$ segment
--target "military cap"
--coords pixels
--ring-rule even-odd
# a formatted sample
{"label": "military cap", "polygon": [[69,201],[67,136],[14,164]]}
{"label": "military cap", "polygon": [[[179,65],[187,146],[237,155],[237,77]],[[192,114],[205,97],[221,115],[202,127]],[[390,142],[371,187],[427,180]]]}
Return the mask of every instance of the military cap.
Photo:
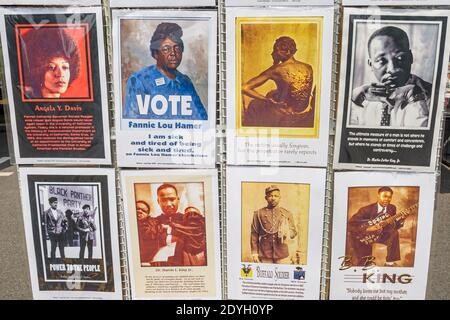
{"label": "military cap", "polygon": [[266,195],[271,192],[276,190],[279,191],[281,190],[277,187],[279,186],[273,185],[272,185],[270,186],[265,189],[265,193]]}

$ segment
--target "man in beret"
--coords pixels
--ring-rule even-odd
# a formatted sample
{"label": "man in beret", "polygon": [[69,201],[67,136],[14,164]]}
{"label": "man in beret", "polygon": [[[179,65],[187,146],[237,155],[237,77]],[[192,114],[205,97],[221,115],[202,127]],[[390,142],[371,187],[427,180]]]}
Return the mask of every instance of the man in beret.
{"label": "man in beret", "polygon": [[254,212],[251,228],[251,251],[253,262],[258,263],[265,263],[286,264],[290,263],[288,246],[287,241],[297,236],[297,231],[294,222],[292,213],[278,205],[281,199],[280,190],[276,185],[271,185],[265,189],[265,198],[267,202],[267,206]]}
{"label": "man in beret", "polygon": [[207,120],[208,116],[205,108],[190,78],[177,70],[182,60],[184,48],[184,44],[181,38],[183,34],[181,27],[175,23],[161,23],[157,27],[150,41],[150,50],[152,57],[156,60],[156,64],[145,67],[131,75],[127,80],[124,113],[122,118],[131,119],[168,119]]}

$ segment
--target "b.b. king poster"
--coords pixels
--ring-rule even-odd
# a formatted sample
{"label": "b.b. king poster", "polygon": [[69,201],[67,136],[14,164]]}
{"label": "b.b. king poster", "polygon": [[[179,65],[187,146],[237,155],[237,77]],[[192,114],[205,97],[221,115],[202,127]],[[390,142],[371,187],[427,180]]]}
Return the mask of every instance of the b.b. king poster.
{"label": "b.b. king poster", "polygon": [[105,73],[105,62],[101,8],[64,9],[48,8],[19,8],[11,9],[1,8],[0,13],[1,36],[8,98],[11,117],[15,157],[18,164],[52,163],[103,164],[111,164]]}
{"label": "b.b. king poster", "polygon": [[330,299],[379,300],[424,299],[426,294],[432,228],[435,190],[435,174],[422,173],[354,172],[338,172],[335,176],[331,266]]}
{"label": "b.b. king poster", "polygon": [[113,10],[114,58],[114,70],[118,162],[121,167],[151,166],[178,167],[214,167],[215,160],[216,82],[216,12],[208,11],[191,11]]}
{"label": "b.b. king poster", "polygon": [[335,151],[334,169],[377,168],[391,170],[409,170],[431,172],[435,171],[440,125],[443,113],[444,97],[447,76],[443,67],[447,64],[449,53],[448,35],[450,11],[438,10],[415,10],[370,8],[366,9],[346,8],[344,12],[343,33],[343,42]]}
{"label": "b.b. king poster", "polygon": [[21,183],[22,204],[33,293],[34,299],[120,299],[122,295],[117,222],[114,185],[114,172],[110,169],[72,169],[69,176],[66,169],[34,168],[23,168],[19,170]]}

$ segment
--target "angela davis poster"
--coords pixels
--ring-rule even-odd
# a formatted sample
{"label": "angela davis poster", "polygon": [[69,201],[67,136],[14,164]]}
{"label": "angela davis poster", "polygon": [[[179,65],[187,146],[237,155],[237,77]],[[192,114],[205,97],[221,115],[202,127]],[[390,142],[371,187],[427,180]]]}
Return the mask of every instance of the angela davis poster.
{"label": "angela davis poster", "polygon": [[6,32],[2,34],[2,42],[4,50],[5,71],[14,142],[14,150],[17,163],[21,164],[44,163],[91,163],[106,164],[110,163],[109,131],[106,96],[105,65],[101,11],[100,8],[86,8],[77,13],[64,9],[27,9],[16,10],[2,9],[0,13],[2,27]]}

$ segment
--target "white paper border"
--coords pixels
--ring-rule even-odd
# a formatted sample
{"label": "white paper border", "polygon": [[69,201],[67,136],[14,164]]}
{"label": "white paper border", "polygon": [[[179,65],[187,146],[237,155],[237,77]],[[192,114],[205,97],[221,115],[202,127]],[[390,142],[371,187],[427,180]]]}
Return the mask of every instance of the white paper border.
{"label": "white paper border", "polygon": [[[240,293],[241,285],[239,278],[242,265],[241,260],[241,235],[241,209],[242,196],[241,181],[251,182],[284,183],[310,184],[310,203],[309,207],[307,263],[304,267],[306,274],[305,290],[303,300],[319,299],[320,291],[323,230],[325,195],[326,169],[318,168],[243,167],[229,167],[227,169],[227,225],[227,261],[228,295],[229,299],[252,299],[251,297]],[[295,265],[288,265],[287,268],[293,272]],[[277,265],[263,264],[268,269]],[[253,268],[259,264],[252,263]]]}
{"label": "white paper border", "polygon": [[[337,170],[344,169],[356,170],[367,169],[394,171],[434,172],[436,166],[437,150],[439,139],[439,135],[443,114],[444,96],[447,80],[447,72],[442,72],[440,86],[437,91],[434,84],[433,86],[436,91],[433,98],[437,100],[437,105],[435,124],[433,135],[433,143],[430,155],[430,166],[414,166],[400,165],[396,166],[379,164],[343,163],[339,162],[339,156],[341,145],[342,126],[347,126],[343,122],[343,109],[345,105],[345,88],[347,64],[349,27],[349,21],[350,15],[369,15],[378,16],[380,15],[387,16],[391,15],[396,16],[405,16],[405,18],[413,14],[419,16],[441,16],[448,17],[447,24],[447,40],[450,30],[450,11],[438,10],[415,10],[397,9],[363,8],[344,8],[343,19],[343,29],[341,47],[342,45],[339,85],[339,95],[337,107],[337,114],[336,129],[333,168]],[[450,53],[450,44],[448,40],[444,44],[444,51],[443,66],[438,66],[439,60],[436,61],[436,70],[447,66],[447,58]],[[396,20],[398,23],[404,20]],[[409,130],[405,128],[405,132]],[[410,130],[416,130],[415,128]]]}
{"label": "white paper border", "polygon": [[[329,121],[331,98],[331,82],[333,47],[333,40],[334,36],[333,29],[334,7],[320,7],[312,8],[308,7],[295,11],[291,8],[226,8],[227,24],[226,41],[227,45],[226,58],[227,69],[226,73],[227,81],[227,148],[228,152],[227,159],[228,163],[234,165],[267,165],[290,166],[307,166],[326,167],[327,162],[329,131]],[[270,17],[272,16],[283,17],[323,17],[322,44],[321,89],[319,123],[319,138],[278,138],[236,137],[236,131],[236,60],[235,17]],[[264,159],[257,161],[249,160],[246,156],[246,152],[237,152],[238,144],[246,141],[257,143],[261,142],[268,143],[294,143],[300,145],[307,145],[312,150],[317,151],[317,155],[293,155],[286,161],[287,155],[273,154],[274,158],[278,155],[277,160]]]}
{"label": "white paper border", "polygon": [[[31,282],[32,291],[34,299],[97,299],[118,300],[122,299],[122,287],[118,232],[117,213],[116,208],[115,175],[114,169],[82,168],[71,168],[68,172],[68,168],[19,168],[20,191],[24,223],[28,257]],[[110,228],[109,232],[111,243],[111,257],[113,265],[114,292],[82,291],[70,290],[41,291],[39,288],[35,247],[33,236],[33,231],[31,219],[30,197],[28,191],[28,175],[78,176],[87,176],[98,175],[107,177],[107,188],[109,199],[109,218]],[[106,231],[105,226],[103,226],[104,242],[109,240],[105,237]],[[100,200],[103,195],[104,190],[99,190]]]}
{"label": "white paper border", "polygon": [[[153,168],[157,167],[172,168],[214,168],[216,160],[216,137],[215,133],[216,115],[216,101],[217,97],[216,82],[217,70],[217,11],[169,10],[135,10],[113,9],[112,14],[113,48],[113,63],[115,107],[116,145],[118,167],[142,167]],[[202,130],[202,136],[210,133],[214,134],[214,137],[209,138],[212,142],[212,153],[210,157],[204,159],[203,164],[185,164],[154,162],[151,157],[147,157],[145,163],[140,161],[134,156],[128,159],[124,156],[127,151],[124,145],[128,142],[125,137],[120,136],[128,131],[126,130],[121,130],[122,106],[122,99],[121,80],[122,76],[121,65],[120,42],[120,19],[145,19],[164,20],[164,18],[172,19],[177,17],[193,19],[198,18],[209,19],[208,42],[208,101],[207,108],[208,120],[202,122],[207,125]],[[204,145],[203,150],[209,151]],[[144,132],[141,129],[135,133]],[[180,120],[180,122],[185,122],[189,120]]]}
{"label": "white paper border", "polygon": [[449,4],[448,0],[342,0],[342,6],[371,6],[375,5],[388,6],[422,6],[443,5],[447,5]]}
{"label": "white paper border", "polygon": [[45,1],[37,0],[0,0],[0,5],[10,6],[23,5],[34,5],[32,6],[40,5],[44,6],[55,5],[79,6],[101,6],[101,0],[49,0]]}
{"label": "white paper border", "polygon": [[[412,285],[399,284],[388,284],[384,287],[380,284],[373,284],[379,289],[405,289],[410,293],[404,298],[409,300],[416,299],[425,299],[427,282],[434,207],[436,177],[434,174],[418,173],[414,174],[408,173],[362,172],[339,172],[335,174],[332,243],[331,275],[330,286],[330,299],[350,299],[345,292],[346,286],[343,282],[344,273],[361,271],[362,267],[356,267],[343,271],[339,270],[342,260],[338,258],[345,255],[348,191],[348,187],[399,186],[420,186],[416,244],[415,251],[414,267],[410,268],[404,267],[383,267],[381,271],[391,274],[393,273],[400,274],[407,273],[414,276]],[[356,288],[366,288],[370,287],[361,283],[354,286]],[[375,272],[380,271],[379,267],[368,270],[368,272]],[[394,193],[393,198],[394,204],[396,195]]]}
{"label": "white paper border", "polygon": [[231,7],[255,6],[313,6],[334,6],[334,0],[225,0],[225,5]]}
{"label": "white paper border", "polygon": [[110,0],[110,8],[120,8],[143,7],[147,8],[156,7],[212,7],[216,5],[215,0],[196,0],[187,2],[186,0],[171,0],[167,1],[161,0],[155,0],[151,1],[147,0]]}
{"label": "white paper border", "polygon": [[17,127],[13,92],[12,87],[11,72],[7,39],[6,32],[1,33],[1,38],[7,91],[13,139],[13,143],[15,158],[17,164],[74,164],[78,165],[85,164],[100,164],[111,165],[110,131],[106,82],[106,72],[104,46],[102,8],[98,7],[72,7],[70,8],[16,8],[12,9],[0,8],[0,28],[6,31],[5,22],[5,15],[47,14],[72,14],[76,15],[84,13],[95,13],[96,17],[97,37],[99,65],[99,80],[101,100],[99,102],[102,109],[103,138],[105,158],[60,158],[56,157],[50,158],[24,158],[20,156]]}
{"label": "white paper border", "polygon": [[[183,296],[184,297],[177,296],[176,299],[200,299],[198,300],[211,299],[218,300],[222,298],[221,249],[219,219],[218,192],[218,173],[216,169],[199,169],[194,171],[190,170],[176,169],[164,170],[166,178],[166,182],[171,183],[177,183],[177,177],[212,177],[211,190],[205,190],[205,194],[211,192],[212,209],[210,223],[213,225],[214,239],[213,247],[214,253],[215,273],[214,271],[216,296],[195,297]],[[125,221],[126,225],[127,244],[132,244],[137,242],[133,240],[129,230],[130,222],[130,217],[128,213],[128,201],[132,194],[128,195],[126,185],[128,177],[149,177],[149,183],[152,177],[159,177],[164,174],[160,170],[121,170],[121,184],[123,196]],[[155,300],[171,299],[170,297],[146,296],[148,297],[136,296],[135,274],[134,270],[132,249],[128,248],[127,253],[129,265],[129,279],[131,290],[131,295],[133,300]]]}

